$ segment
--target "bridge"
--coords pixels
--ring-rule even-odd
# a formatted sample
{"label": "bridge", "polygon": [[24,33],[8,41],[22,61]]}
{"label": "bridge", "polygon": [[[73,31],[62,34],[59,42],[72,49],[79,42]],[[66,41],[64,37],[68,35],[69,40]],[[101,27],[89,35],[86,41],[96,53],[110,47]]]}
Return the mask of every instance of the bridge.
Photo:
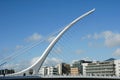
{"label": "bridge", "polygon": [[[110,77],[98,76],[100,77],[96,76],[79,76],[81,75],[77,76],[68,76],[70,75],[66,76],[42,76],[38,75],[39,70],[43,64],[48,55],[52,49],[59,40],[64,34],[67,30],[68,30],[76,23],[83,18],[95,11],[95,9],[93,9],[84,14],[74,20],[60,31],[59,33],[52,41],[45,50],[42,55],[34,64],[27,68],[19,72],[13,73],[14,74],[9,74],[4,77],[0,77],[0,79],[12,80],[15,79],[13,80],[22,79],[27,79],[25,80],[30,79],[28,80],[37,79],[35,80],[39,79],[38,80],[42,78],[42,80],[47,80],[45,79],[54,80],[52,79],[58,80],[62,79],[64,80],[68,79],[70,80],[74,79],[78,80],[76,79],[88,80],[86,79],[93,80],[109,80],[107,79],[112,80],[116,80],[120,79],[119,77]],[[32,72],[32,75],[29,73]]]}

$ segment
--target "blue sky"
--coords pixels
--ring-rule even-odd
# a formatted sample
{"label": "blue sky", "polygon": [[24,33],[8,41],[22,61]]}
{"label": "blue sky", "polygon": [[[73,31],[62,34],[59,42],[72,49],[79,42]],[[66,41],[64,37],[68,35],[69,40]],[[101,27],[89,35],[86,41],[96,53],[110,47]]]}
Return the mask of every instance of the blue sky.
{"label": "blue sky", "polygon": [[[120,1],[118,0],[89,0],[38,0],[0,0],[0,51],[1,59],[4,57],[11,55],[17,49],[22,48],[27,45],[31,44],[31,42],[40,40],[44,37],[51,33],[52,33],[68,24],[73,20],[84,13],[96,7],[96,11],[92,14],[88,16],[73,26],[75,26],[75,30],[74,27],[73,27],[68,34],[73,33],[71,37],[71,46],[72,44],[71,49],[74,49],[74,51],[67,51],[70,53],[75,53],[74,57],[73,55],[70,61],[75,60],[82,59],[86,57],[88,57],[92,59],[93,60],[105,60],[105,59],[113,57],[119,59],[120,57],[120,8],[119,10],[120,5]],[[32,55],[39,55],[39,51],[31,52],[31,53],[35,53]],[[74,31],[78,31],[78,32],[74,34]],[[66,56],[70,54],[62,54]],[[59,51],[61,52],[60,48]]]}

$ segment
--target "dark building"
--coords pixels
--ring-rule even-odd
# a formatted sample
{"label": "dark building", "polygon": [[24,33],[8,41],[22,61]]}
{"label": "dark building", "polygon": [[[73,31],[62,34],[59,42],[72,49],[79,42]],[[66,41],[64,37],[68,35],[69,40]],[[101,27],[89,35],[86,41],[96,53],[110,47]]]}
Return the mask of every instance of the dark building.
{"label": "dark building", "polygon": [[0,71],[0,75],[11,74],[16,72],[12,69],[8,70],[10,69],[3,69],[1,70]]}
{"label": "dark building", "polygon": [[60,75],[65,75],[63,74],[67,75],[70,74],[70,64],[62,63],[57,65],[58,71],[59,76]]}

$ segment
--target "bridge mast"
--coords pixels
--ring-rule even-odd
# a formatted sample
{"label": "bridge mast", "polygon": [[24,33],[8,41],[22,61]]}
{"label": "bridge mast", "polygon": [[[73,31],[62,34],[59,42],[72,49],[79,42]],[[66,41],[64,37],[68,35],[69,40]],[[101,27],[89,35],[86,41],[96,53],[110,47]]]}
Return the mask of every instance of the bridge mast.
{"label": "bridge mast", "polygon": [[65,32],[77,22],[86,16],[90,14],[96,10],[94,9],[91,10],[80,16],[67,25],[55,38],[53,40],[45,50],[42,55],[33,65],[22,71],[12,74],[13,75],[18,75],[16,76],[25,74],[27,75],[31,75],[30,74],[31,69],[33,71],[33,75],[38,74],[38,72],[46,58],[54,46],[62,36]]}

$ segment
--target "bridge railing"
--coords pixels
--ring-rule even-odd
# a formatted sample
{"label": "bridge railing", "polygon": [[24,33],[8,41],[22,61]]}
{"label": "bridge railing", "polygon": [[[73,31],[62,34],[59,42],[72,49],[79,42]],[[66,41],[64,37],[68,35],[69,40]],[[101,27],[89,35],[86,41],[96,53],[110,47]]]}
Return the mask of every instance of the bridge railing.
{"label": "bridge railing", "polygon": [[43,76],[43,75],[39,77],[46,78],[106,78],[110,79],[108,78],[116,79],[120,79],[120,77],[114,76],[92,76],[80,75],[47,75]]}

